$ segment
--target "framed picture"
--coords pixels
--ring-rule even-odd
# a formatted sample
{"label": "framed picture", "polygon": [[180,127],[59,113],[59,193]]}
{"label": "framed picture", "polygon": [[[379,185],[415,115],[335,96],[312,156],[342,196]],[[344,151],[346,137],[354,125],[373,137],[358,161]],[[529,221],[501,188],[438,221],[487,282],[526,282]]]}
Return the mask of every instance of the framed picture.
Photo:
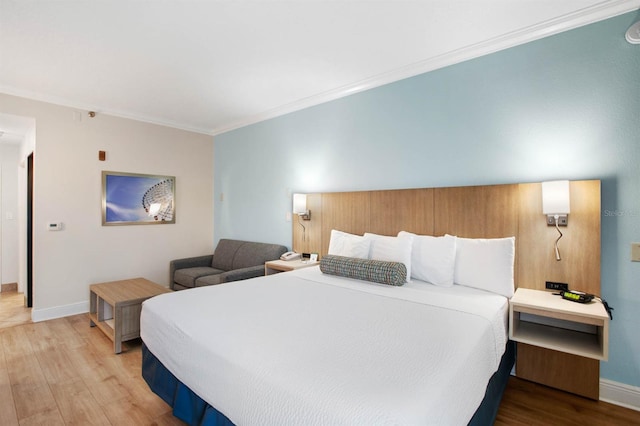
{"label": "framed picture", "polygon": [[106,171],[102,171],[102,226],[116,225],[169,224],[175,223],[175,177]]}

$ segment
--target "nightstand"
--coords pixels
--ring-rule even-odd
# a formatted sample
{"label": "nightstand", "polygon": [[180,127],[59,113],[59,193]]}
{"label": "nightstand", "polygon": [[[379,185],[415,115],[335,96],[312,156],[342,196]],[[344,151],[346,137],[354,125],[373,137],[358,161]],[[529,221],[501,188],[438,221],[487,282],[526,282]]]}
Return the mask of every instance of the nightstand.
{"label": "nightstand", "polygon": [[279,260],[269,261],[265,263],[265,275],[269,275],[281,272],[293,271],[294,270],[319,265],[320,262],[316,261],[303,261],[301,259],[288,261]]}
{"label": "nightstand", "polygon": [[599,398],[599,361],[608,359],[608,339],[609,317],[603,305],[596,301],[586,304],[581,304],[566,300],[548,291],[518,288],[510,301],[509,330],[509,338],[518,342],[516,376],[594,399]]}

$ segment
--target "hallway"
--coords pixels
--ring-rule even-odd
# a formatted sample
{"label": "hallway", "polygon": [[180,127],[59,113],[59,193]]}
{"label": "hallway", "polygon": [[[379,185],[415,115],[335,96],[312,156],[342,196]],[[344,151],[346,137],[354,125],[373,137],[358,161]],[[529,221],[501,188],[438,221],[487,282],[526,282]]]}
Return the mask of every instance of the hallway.
{"label": "hallway", "polygon": [[0,329],[5,328],[12,327],[16,325],[26,324],[31,322],[31,309],[24,307],[24,294],[14,291],[0,292]]}

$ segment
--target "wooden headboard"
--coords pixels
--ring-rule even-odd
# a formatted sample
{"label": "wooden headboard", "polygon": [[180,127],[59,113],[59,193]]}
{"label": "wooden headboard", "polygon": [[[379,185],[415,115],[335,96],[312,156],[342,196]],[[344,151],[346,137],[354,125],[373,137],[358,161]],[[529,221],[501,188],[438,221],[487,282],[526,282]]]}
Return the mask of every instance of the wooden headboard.
{"label": "wooden headboard", "polygon": [[555,261],[554,244],[558,234],[554,226],[547,226],[542,210],[541,183],[533,183],[481,186],[453,187],[307,194],[307,207],[311,212],[311,220],[302,222],[306,230],[303,241],[303,229],[295,216],[293,222],[293,249],[298,252],[318,253],[322,256],[327,254],[331,230],[335,229],[359,235],[369,232],[385,235],[395,235],[402,230],[424,235],[441,235],[448,234],[470,238],[494,238],[516,236],[515,282],[517,287],[543,289],[546,281],[566,282],[574,289],[600,294],[600,249],[601,245],[600,226],[600,180],[570,182],[571,210],[567,227],[562,227],[563,238],[558,242],[563,260]]}

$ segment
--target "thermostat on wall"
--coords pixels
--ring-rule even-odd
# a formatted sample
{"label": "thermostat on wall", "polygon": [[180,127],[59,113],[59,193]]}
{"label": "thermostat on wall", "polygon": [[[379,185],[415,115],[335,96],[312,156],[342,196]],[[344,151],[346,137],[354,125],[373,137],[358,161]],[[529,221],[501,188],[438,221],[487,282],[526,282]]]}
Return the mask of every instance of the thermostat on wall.
{"label": "thermostat on wall", "polygon": [[50,231],[60,231],[62,228],[62,223],[60,222],[51,222],[47,223],[47,229]]}

